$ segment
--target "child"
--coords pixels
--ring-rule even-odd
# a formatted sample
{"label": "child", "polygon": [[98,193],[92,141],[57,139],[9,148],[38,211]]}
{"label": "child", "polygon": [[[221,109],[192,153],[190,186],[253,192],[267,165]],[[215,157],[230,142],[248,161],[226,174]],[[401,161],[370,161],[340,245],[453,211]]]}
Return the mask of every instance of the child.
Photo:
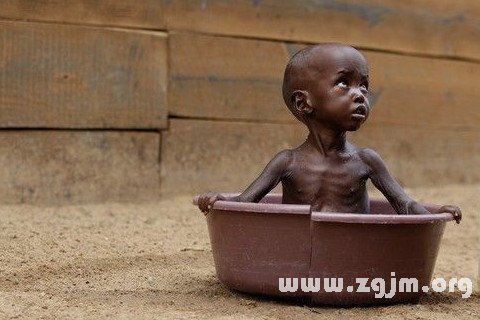
{"label": "child", "polygon": [[[356,147],[346,141],[346,131],[357,131],[368,117],[370,110],[368,98],[369,79],[367,63],[362,54],[352,47],[346,45],[329,43],[312,46],[301,50],[292,57],[285,70],[283,86],[284,101],[294,116],[305,124],[309,130],[309,134],[305,142],[295,149],[282,151],[275,156],[256,180],[240,195],[236,197],[226,198],[217,193],[205,193],[199,197],[199,208],[206,214],[216,200],[223,200],[245,202],[258,202],[281,181],[283,189],[283,204],[310,204],[314,211],[354,213],[369,213],[369,202],[366,185],[368,178],[383,193],[398,214],[425,214],[429,213],[424,207],[411,199],[389,173],[383,161],[375,151]],[[461,211],[457,206],[448,205],[440,208],[438,212],[450,212],[458,224],[461,219]]]}

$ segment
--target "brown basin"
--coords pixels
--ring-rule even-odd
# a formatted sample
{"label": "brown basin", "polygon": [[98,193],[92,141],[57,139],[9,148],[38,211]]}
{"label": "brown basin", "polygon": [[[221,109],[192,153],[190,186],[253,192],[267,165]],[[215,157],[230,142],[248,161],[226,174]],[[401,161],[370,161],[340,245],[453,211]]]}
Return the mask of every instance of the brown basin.
{"label": "brown basin", "polygon": [[[265,296],[299,299],[312,304],[341,305],[380,304],[417,301],[423,293],[422,286],[429,286],[446,221],[453,220],[451,215],[446,213],[423,215],[397,215],[388,202],[383,200],[371,200],[371,214],[359,214],[311,212],[309,205],[293,205],[281,204],[281,194],[269,194],[259,203],[245,203],[217,201],[206,217],[217,275],[220,281],[230,288],[247,293]],[[368,292],[358,292],[358,278],[368,278],[368,286],[375,277],[385,282],[384,290],[387,296],[376,298],[379,293],[378,286]],[[279,287],[280,278],[298,278],[298,289],[293,292],[280,292]],[[342,278],[343,284],[341,292],[325,292],[324,284],[325,278]],[[399,292],[399,278],[406,278],[407,284],[412,278],[418,280],[418,291],[414,292]],[[305,293],[301,288],[302,278],[318,278],[320,289]],[[395,294],[390,297],[392,278],[395,285]],[[429,211],[436,210],[438,206],[424,205]],[[405,291],[415,289],[408,285],[403,287]],[[354,289],[350,293],[349,286]]]}

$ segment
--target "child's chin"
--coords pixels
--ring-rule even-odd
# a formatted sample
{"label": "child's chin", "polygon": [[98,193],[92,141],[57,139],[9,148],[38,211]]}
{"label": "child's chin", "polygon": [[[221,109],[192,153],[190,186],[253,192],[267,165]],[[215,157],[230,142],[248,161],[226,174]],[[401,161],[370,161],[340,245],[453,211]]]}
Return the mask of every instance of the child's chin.
{"label": "child's chin", "polygon": [[358,123],[360,124],[355,124],[350,126],[345,130],[347,131],[355,131],[359,130],[363,123]]}

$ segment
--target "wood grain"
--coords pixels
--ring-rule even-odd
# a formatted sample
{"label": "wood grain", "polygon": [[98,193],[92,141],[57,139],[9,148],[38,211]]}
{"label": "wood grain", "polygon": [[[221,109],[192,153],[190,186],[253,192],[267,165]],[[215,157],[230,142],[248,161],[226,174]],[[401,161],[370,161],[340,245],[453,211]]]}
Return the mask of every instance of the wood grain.
{"label": "wood grain", "polygon": [[[269,124],[188,120],[172,120],[170,130],[164,135],[162,150],[162,193],[167,195],[187,193],[193,194],[210,190],[236,192],[244,190],[260,173],[277,152],[301,144],[306,136],[306,131],[302,126],[293,124]],[[480,166],[480,131],[463,132],[400,127],[396,126],[384,127],[370,127],[366,126],[353,134],[348,138],[358,146],[372,148],[380,154],[393,176],[406,187],[448,184],[478,183],[480,179],[480,171],[475,169]]]}
{"label": "wood grain", "polygon": [[14,131],[2,130],[0,134],[0,178],[2,182],[0,186],[0,203],[9,203],[46,204],[50,205],[113,201],[138,201],[155,199],[160,195],[159,156],[160,135],[156,133],[140,132],[80,131],[45,130],[41,131]]}
{"label": "wood grain", "polygon": [[378,152],[391,172],[404,187],[429,186],[436,186],[452,184],[465,184],[478,183],[480,179],[480,170],[476,170],[480,165],[480,130],[448,130],[439,128],[413,127],[390,125],[382,126],[368,125],[355,132],[350,134],[348,139],[358,147],[371,148]]}
{"label": "wood grain", "polygon": [[187,120],[171,120],[169,130],[165,132],[162,141],[162,160],[161,164],[162,188],[162,194],[168,195],[203,192],[209,190],[238,191],[247,187],[275,154],[283,149],[292,147],[302,142],[305,133],[302,127],[293,125],[283,124],[240,123],[234,122]]}
{"label": "wood grain", "polygon": [[[169,110],[171,114],[185,117],[289,122],[296,121],[284,105],[281,90],[284,69],[290,55],[297,51],[301,45],[278,42],[186,34],[172,34],[169,39],[170,72],[169,85]],[[374,107],[369,121],[378,124],[391,124],[449,128],[480,128],[480,108],[476,107],[480,98],[480,92],[474,88],[480,77],[480,64],[459,61],[405,56],[367,51],[363,50],[370,67],[371,89],[371,103]]]}
{"label": "wood grain", "polygon": [[69,128],[162,128],[166,126],[166,86],[167,78],[166,38],[165,34],[139,31],[126,31],[86,27],[14,22],[0,22],[0,127]]}
{"label": "wood grain", "polygon": [[173,115],[191,117],[202,117],[224,119],[251,119],[258,120],[291,121],[292,116],[284,105],[281,93],[283,70],[288,60],[288,53],[284,45],[274,42],[184,34],[171,34],[169,39],[170,74],[169,83],[169,112]]}
{"label": "wood grain", "polygon": [[297,1],[283,0],[238,0],[234,1],[218,0],[128,0],[120,1],[110,0],[102,1],[80,0],[63,1],[53,0],[5,0],[0,2],[0,18],[102,25],[176,31],[190,31],[225,35],[315,43],[328,41],[343,42],[362,47],[410,53],[480,59],[480,3],[475,0],[410,0],[406,1],[388,0],[301,0]]}
{"label": "wood grain", "polygon": [[164,12],[164,1],[150,0],[104,0],[100,1],[84,0],[70,0],[66,1],[52,0],[2,0],[0,3],[0,18],[27,20],[46,21],[65,23],[90,24],[96,25],[117,26],[156,29],[165,29]]}
{"label": "wood grain", "polygon": [[240,1],[208,0],[193,0],[189,1],[168,1],[166,17],[168,29],[260,38],[316,43],[317,42],[344,42],[356,46],[417,54],[462,57],[480,60],[480,2],[475,0],[450,1],[446,0],[410,0],[406,1],[386,0],[324,0],[320,1],[306,0],[293,1],[285,0]]}

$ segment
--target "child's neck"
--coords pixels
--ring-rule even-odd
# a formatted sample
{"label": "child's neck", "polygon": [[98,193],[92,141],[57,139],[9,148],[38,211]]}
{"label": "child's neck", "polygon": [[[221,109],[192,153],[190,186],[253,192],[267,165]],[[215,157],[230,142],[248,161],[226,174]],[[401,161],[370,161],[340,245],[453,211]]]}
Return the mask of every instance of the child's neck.
{"label": "child's neck", "polygon": [[329,129],[323,128],[320,130],[309,130],[310,132],[307,138],[306,143],[313,147],[321,154],[326,157],[335,154],[339,152],[345,151],[346,147],[346,131],[336,131]]}

